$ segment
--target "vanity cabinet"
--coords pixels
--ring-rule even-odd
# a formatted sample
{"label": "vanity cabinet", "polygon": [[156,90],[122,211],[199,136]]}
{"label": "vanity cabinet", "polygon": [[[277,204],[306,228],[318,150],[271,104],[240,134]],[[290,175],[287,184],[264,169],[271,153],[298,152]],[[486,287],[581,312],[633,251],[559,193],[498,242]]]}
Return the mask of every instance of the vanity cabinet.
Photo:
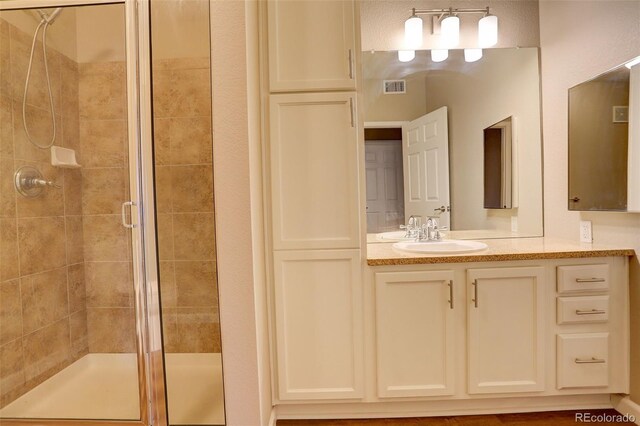
{"label": "vanity cabinet", "polygon": [[450,395],[454,394],[454,382],[455,334],[454,313],[456,309],[460,311],[463,306],[456,306],[453,284],[454,274],[451,270],[440,271],[379,273],[375,275],[376,303],[377,392],[379,397],[412,397]]}
{"label": "vanity cabinet", "polygon": [[270,88],[272,92],[293,91],[355,90],[356,86],[355,72],[356,48],[356,4],[355,0],[337,1],[308,0],[304,1],[279,0],[267,2],[268,14],[268,43]]}
{"label": "vanity cabinet", "polygon": [[467,273],[468,376],[468,394],[527,392],[544,390],[545,362],[545,307],[544,298],[546,285],[543,267],[518,267],[506,268],[469,269]]}

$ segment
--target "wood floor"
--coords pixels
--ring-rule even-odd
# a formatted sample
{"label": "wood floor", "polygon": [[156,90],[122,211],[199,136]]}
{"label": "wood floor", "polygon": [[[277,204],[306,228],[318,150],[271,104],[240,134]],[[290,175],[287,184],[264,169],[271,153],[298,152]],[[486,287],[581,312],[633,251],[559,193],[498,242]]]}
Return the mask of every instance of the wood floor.
{"label": "wood floor", "polygon": [[[277,420],[277,426],[446,426],[503,426],[507,425],[512,426],[530,425],[543,426],[575,426],[579,424],[576,420],[576,413],[588,413],[593,416],[599,415],[617,416],[621,414],[614,410],[586,410],[582,411],[567,411],[489,415],[444,417],[387,419],[351,420]],[[600,422],[589,424],[600,425],[618,425],[626,423]]]}

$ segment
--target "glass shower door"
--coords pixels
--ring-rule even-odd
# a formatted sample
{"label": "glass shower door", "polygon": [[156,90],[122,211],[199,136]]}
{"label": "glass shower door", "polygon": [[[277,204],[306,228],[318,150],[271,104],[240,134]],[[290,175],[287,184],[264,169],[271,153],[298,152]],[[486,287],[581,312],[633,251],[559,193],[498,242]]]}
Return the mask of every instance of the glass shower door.
{"label": "glass shower door", "polygon": [[140,227],[130,228],[138,209],[127,202],[138,197],[138,129],[135,87],[126,83],[135,80],[135,55],[131,52],[135,6],[133,2],[39,9],[0,9],[0,424],[11,424],[11,419],[59,419],[61,425],[77,419],[122,420],[127,424],[147,424],[148,384],[143,355],[147,299],[141,288],[142,248]]}

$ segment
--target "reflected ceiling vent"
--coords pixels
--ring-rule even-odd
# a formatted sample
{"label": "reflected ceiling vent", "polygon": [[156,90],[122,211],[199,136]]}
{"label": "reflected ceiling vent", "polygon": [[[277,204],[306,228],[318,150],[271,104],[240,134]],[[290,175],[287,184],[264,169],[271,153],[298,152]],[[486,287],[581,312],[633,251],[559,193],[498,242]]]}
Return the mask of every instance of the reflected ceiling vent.
{"label": "reflected ceiling vent", "polygon": [[406,80],[383,80],[383,94],[402,94],[406,93]]}

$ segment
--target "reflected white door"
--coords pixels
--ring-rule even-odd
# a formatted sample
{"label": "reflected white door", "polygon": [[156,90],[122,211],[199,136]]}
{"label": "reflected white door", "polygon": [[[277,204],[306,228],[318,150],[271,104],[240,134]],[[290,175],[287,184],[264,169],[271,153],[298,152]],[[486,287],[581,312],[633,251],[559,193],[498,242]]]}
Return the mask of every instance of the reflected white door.
{"label": "reflected white door", "polygon": [[[450,226],[450,217],[449,172],[447,107],[442,107],[402,126],[403,128],[403,158],[404,178],[405,222],[411,215],[428,216],[436,214],[440,216],[439,222],[441,226]],[[441,208],[446,211],[440,212],[435,210]]]}
{"label": "reflected white door", "polygon": [[373,140],[365,142],[366,185],[367,233],[374,233],[400,229],[399,225],[404,222],[404,210],[402,158],[402,140],[383,140],[377,141]]}

